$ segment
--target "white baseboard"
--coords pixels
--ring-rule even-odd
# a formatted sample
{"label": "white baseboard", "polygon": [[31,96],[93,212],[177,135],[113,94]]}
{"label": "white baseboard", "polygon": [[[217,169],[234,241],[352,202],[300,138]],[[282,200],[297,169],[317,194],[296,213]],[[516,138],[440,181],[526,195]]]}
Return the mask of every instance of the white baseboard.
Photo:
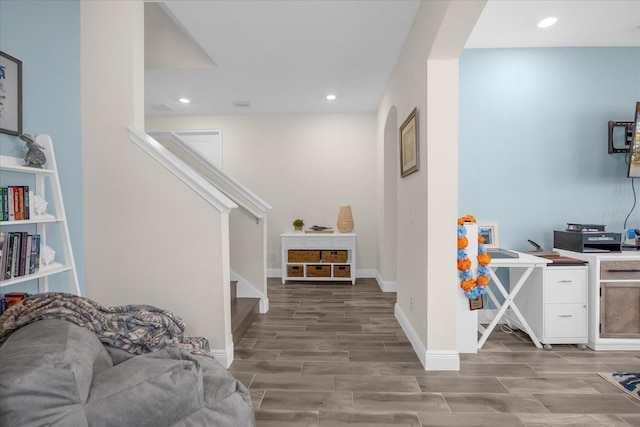
{"label": "white baseboard", "polygon": [[379,274],[376,269],[375,274],[375,276],[374,276],[382,292],[397,292],[397,282],[393,282],[385,281],[384,280],[380,274]]}
{"label": "white baseboard", "polygon": [[281,278],[282,276],[282,269],[280,268],[268,268],[267,271],[267,277],[270,278]]}
{"label": "white baseboard", "polygon": [[409,340],[415,352],[424,367],[426,360],[426,348],[417,335],[411,324],[406,316],[398,304],[396,302],[394,309],[394,314],[405,334]]}
{"label": "white baseboard", "polygon": [[232,341],[231,344],[225,349],[212,349],[211,351],[215,359],[223,366],[228,369],[231,365],[234,359],[234,346]]}
{"label": "white baseboard", "polygon": [[429,371],[450,371],[448,370],[457,371],[460,369],[460,359],[458,351],[448,350],[427,350],[417,335],[406,316],[398,304],[396,302],[394,312],[395,316],[403,330],[407,336],[413,348],[425,369]]}
{"label": "white baseboard", "polygon": [[460,371],[460,361],[459,352],[455,351],[439,350],[427,350],[424,365],[426,371]]}
{"label": "white baseboard", "polygon": [[373,269],[356,269],[356,278],[376,278],[377,274],[377,270]]}

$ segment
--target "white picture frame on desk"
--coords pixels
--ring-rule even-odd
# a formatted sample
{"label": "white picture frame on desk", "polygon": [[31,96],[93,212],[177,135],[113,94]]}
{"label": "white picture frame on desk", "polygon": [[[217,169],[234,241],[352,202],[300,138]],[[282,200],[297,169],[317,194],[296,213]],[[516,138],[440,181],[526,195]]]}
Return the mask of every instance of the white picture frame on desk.
{"label": "white picture frame on desk", "polygon": [[478,234],[484,237],[484,244],[487,249],[499,248],[499,244],[498,227],[497,223],[478,223]]}

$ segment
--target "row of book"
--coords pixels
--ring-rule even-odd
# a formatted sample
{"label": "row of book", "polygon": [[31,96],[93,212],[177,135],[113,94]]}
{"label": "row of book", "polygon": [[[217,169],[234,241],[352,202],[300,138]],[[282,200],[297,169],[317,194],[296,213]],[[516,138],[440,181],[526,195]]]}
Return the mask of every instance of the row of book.
{"label": "row of book", "polygon": [[33,216],[30,203],[31,195],[29,190],[29,186],[10,186],[6,187],[0,187],[0,221],[9,221],[28,220]]}
{"label": "row of book", "polygon": [[21,292],[13,292],[4,294],[0,300],[0,316],[10,307],[23,301],[29,294]]}
{"label": "row of book", "polygon": [[40,263],[40,256],[41,236],[38,234],[31,235],[26,232],[0,232],[0,281],[35,273],[39,271]]}

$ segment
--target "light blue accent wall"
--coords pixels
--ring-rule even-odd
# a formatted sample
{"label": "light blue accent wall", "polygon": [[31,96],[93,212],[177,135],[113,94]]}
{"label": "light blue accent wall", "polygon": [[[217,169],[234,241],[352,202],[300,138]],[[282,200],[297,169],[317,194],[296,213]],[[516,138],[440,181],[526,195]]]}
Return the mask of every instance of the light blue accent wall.
{"label": "light blue accent wall", "polygon": [[[81,140],[81,100],[80,5],[79,1],[53,1],[0,1],[0,50],[22,61],[23,65],[23,132],[33,135],[44,133],[52,135],[74,255],[82,291],[84,294],[84,239]],[[23,157],[24,142],[13,136],[0,134],[0,154]],[[4,287],[0,292],[19,291],[35,292],[34,288]],[[52,290],[58,290],[58,280],[53,280]],[[67,286],[61,286],[59,290],[67,290]]]}
{"label": "light blue accent wall", "polygon": [[[550,250],[553,243],[553,230],[564,230],[567,222],[605,224],[607,231],[622,232],[625,219],[631,211],[626,227],[640,227],[640,205],[631,213],[634,197],[623,154],[607,154],[607,121],[633,121],[636,101],[640,101],[640,48],[532,48],[528,49],[481,49],[465,50],[460,59],[459,174],[459,215],[472,214],[481,222],[494,222],[498,224],[500,247],[517,250],[533,250],[526,239],[531,239]],[[640,179],[634,183],[640,197]]]}

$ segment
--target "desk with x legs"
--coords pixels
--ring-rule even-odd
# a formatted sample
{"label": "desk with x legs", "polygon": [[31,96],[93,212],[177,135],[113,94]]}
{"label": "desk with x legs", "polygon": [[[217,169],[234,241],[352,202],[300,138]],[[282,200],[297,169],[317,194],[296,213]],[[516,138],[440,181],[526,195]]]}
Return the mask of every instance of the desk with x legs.
{"label": "desk with x legs", "polygon": [[[540,268],[546,266],[550,261],[546,259],[523,253],[518,252],[518,258],[505,258],[493,259],[489,265],[490,269],[490,274],[492,281],[504,298],[504,302],[501,304],[489,286],[487,289],[487,295],[499,311],[489,325],[485,329],[482,325],[478,325],[479,330],[482,334],[478,342],[477,348],[480,350],[493,330],[506,314],[509,307],[520,323],[537,348],[543,348],[539,340],[516,305],[514,300],[516,296],[525,284],[532,272],[534,268]],[[509,277],[508,290],[496,274],[498,268],[509,268]]]}

